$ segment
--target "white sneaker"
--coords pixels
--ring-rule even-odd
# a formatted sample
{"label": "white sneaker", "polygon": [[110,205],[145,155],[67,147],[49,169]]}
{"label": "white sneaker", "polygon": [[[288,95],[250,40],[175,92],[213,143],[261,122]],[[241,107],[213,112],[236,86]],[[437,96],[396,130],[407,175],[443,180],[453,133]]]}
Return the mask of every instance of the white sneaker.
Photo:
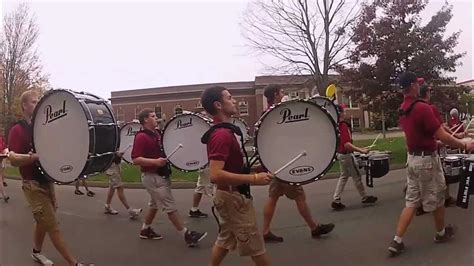
{"label": "white sneaker", "polygon": [[110,207],[105,206],[105,210],[104,213],[107,214],[117,215],[119,212],[115,210]]}
{"label": "white sneaker", "polygon": [[41,263],[41,264],[46,266],[50,266],[54,265],[54,263],[46,257],[40,253],[32,253],[31,256],[36,262]]}
{"label": "white sneaker", "polygon": [[130,219],[136,219],[142,211],[141,207],[140,209],[132,209],[129,211]]}

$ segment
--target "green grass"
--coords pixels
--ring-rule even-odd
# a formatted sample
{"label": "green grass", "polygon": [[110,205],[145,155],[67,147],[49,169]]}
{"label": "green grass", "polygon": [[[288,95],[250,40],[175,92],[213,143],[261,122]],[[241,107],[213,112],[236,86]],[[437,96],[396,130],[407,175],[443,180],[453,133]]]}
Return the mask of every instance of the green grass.
{"label": "green grass", "polygon": [[[402,137],[395,138],[379,139],[373,149],[383,151],[391,151],[393,160],[389,161],[393,165],[405,164],[406,158],[406,150],[405,139]],[[124,182],[137,183],[141,182],[140,177],[140,171],[138,167],[124,163],[122,166],[122,179]],[[172,181],[196,182],[197,178],[197,172],[183,172],[172,167]],[[108,182],[108,177],[104,174],[97,174],[99,175],[89,176],[87,180],[94,181]],[[364,140],[354,141],[354,144],[360,147],[365,147],[371,145],[374,139],[370,140]],[[7,167],[6,171],[6,175],[13,176],[19,176],[18,168]],[[339,165],[336,161],[330,169],[329,173],[339,172]]]}

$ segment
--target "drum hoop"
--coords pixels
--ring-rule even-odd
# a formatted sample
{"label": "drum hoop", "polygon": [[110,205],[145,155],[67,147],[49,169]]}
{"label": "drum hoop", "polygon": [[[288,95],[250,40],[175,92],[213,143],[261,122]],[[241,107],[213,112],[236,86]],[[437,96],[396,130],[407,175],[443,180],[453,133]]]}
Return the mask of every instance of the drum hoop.
{"label": "drum hoop", "polygon": [[[331,105],[334,106],[335,110],[336,110],[336,114],[338,122],[340,117],[339,109],[338,109],[336,104],[328,98],[327,97],[319,96],[312,96],[314,97],[310,97],[309,100],[310,100],[318,98],[326,100],[328,103],[329,101]],[[321,107],[325,109],[327,108],[320,106]]]}
{"label": "drum hoop", "polygon": [[318,176],[314,177],[302,182],[290,182],[281,179],[275,176],[279,181],[292,185],[303,185],[314,182],[324,177],[324,176],[330,169],[336,160],[337,153],[337,149],[339,145],[340,139],[340,133],[336,123],[326,108],[322,107],[308,99],[297,99],[291,101],[281,102],[277,104],[270,107],[258,120],[255,125],[255,131],[254,144],[255,152],[258,156],[258,159],[261,165],[266,169],[268,169],[262,161],[259,155],[258,150],[258,137],[260,125],[265,118],[272,110],[278,106],[282,105],[286,105],[295,102],[303,102],[311,104],[322,110],[324,114],[328,117],[335,131],[336,135],[336,147],[333,153],[332,157],[331,162]]}
{"label": "drum hoop", "polygon": [[[32,117],[32,134],[31,139],[33,152],[36,153],[36,149],[34,137],[34,131],[35,119],[37,115],[39,108],[36,108],[41,105],[45,100],[56,92],[65,92],[71,95],[77,99],[74,94],[78,94],[77,92],[67,89],[54,89],[46,92],[41,98],[38,102],[34,110]],[[81,175],[82,177],[85,170],[89,166],[90,162],[87,162],[81,171],[80,175],[78,177],[72,181],[68,182],[59,181],[50,176],[45,170],[40,161],[41,160],[37,160],[37,165],[42,174],[49,179],[54,181],[54,183],[59,184],[69,184],[75,182]],[[84,108],[83,103],[80,102],[80,105],[84,112],[85,113],[87,112]],[[89,155],[91,152],[90,148],[91,146],[89,142],[89,144]],[[96,142],[92,139],[88,140],[91,142]],[[93,145],[92,145],[94,148],[95,144]]]}
{"label": "drum hoop", "polygon": [[[118,127],[119,144],[117,150],[120,148],[121,140],[121,132],[123,128],[131,124],[139,124],[142,128],[142,125],[138,122],[131,121],[124,123],[122,126]],[[127,161],[124,157],[120,158],[127,163],[133,165],[133,162],[131,162]]]}
{"label": "drum hoop", "polygon": [[[166,124],[163,129],[161,135],[161,150],[165,155],[166,157],[166,154],[163,147],[164,147],[164,134],[166,130],[173,120],[185,115],[193,115],[203,119],[209,126],[213,126],[212,125],[213,120],[199,113],[197,113],[189,111],[188,113],[183,113],[174,115]],[[196,172],[200,170],[205,169],[209,163],[209,162],[200,168],[195,170],[188,170],[178,167],[170,161],[169,162],[172,166],[178,170],[185,172]]]}

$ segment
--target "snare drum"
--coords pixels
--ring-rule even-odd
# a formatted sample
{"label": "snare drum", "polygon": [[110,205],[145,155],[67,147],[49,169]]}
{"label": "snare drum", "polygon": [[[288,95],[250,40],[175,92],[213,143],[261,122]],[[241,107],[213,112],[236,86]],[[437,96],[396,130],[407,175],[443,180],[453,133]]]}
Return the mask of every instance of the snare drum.
{"label": "snare drum", "polygon": [[474,195],[474,155],[470,155],[463,159],[463,169],[459,184],[456,206],[466,209],[468,208],[471,195]]}
{"label": "snare drum", "polygon": [[338,110],[335,104],[329,99],[325,97],[319,96],[313,96],[313,97],[309,99],[309,100],[326,109],[329,113],[335,122],[338,123],[339,119],[339,114],[337,110]]}
{"label": "snare drum", "polygon": [[327,172],[335,161],[336,149],[339,142],[338,131],[336,123],[327,110],[309,100],[294,100],[280,103],[274,106],[269,111],[265,112],[256,124],[255,135],[255,150],[263,167],[274,173],[301,154],[305,151],[307,156],[301,157],[276,174],[276,178],[292,185],[297,185],[309,183],[317,180]]}
{"label": "snare drum", "polygon": [[388,154],[382,153],[375,153],[377,154],[372,154],[368,156],[368,169],[370,172],[370,176],[373,178],[379,178],[385,176],[389,171],[389,161],[390,157]]}
{"label": "snare drum", "polygon": [[443,158],[441,158],[443,167],[443,170],[445,178],[447,184],[451,184],[459,182],[460,179],[462,174],[463,162],[463,158],[466,156],[463,154],[453,154],[447,156]]}
{"label": "snare drum", "polygon": [[131,156],[131,154],[133,147],[135,136],[142,128],[141,124],[137,122],[132,121],[125,124],[120,128],[120,143],[119,150],[120,152],[124,152],[124,154],[121,158],[126,162],[132,164],[133,162]]}
{"label": "snare drum", "polygon": [[[250,139],[249,127],[248,126],[246,122],[242,119],[237,117],[233,117],[232,119],[231,117],[230,123],[231,123],[239,127],[243,135],[243,138],[244,144],[248,142]],[[239,144],[241,145],[240,136],[237,136]]]}
{"label": "snare drum", "polygon": [[212,120],[202,115],[195,113],[183,113],[175,116],[166,124],[163,131],[162,144],[165,155],[170,158],[167,159],[174,167],[183,171],[196,171],[204,168],[208,165],[207,146],[201,142],[201,137],[211,128]]}
{"label": "snare drum", "polygon": [[73,182],[79,177],[105,171],[109,167],[113,160],[119,144],[119,133],[112,109],[106,101],[94,95],[82,92],[81,93],[60,89],[48,91],[37,104],[32,118],[33,136],[33,148],[39,157],[39,167],[46,176],[56,182],[64,184]]}

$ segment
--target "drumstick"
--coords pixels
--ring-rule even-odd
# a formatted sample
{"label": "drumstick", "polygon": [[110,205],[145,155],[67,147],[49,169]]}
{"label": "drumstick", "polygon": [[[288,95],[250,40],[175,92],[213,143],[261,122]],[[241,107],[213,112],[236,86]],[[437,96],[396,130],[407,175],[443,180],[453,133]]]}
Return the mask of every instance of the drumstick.
{"label": "drumstick", "polygon": [[181,144],[179,144],[166,158],[167,160],[173,155],[181,148],[184,146]]}
{"label": "drumstick", "polygon": [[370,145],[366,147],[363,148],[371,148],[375,146],[375,144],[380,136],[381,136],[381,133],[379,133],[376,137],[376,138],[371,145]]}
{"label": "drumstick", "polygon": [[[461,127],[462,124],[463,126],[462,121],[461,123],[455,131],[452,131],[454,132],[450,135],[452,136],[458,132]],[[472,122],[472,119],[471,119],[467,127],[468,128]]]}
{"label": "drumstick", "polygon": [[473,120],[471,119],[467,126],[466,127],[464,133],[468,132],[469,127],[471,124]]}
{"label": "drumstick", "polygon": [[458,125],[454,125],[454,126],[450,128],[451,131],[461,126],[462,124],[462,123]]}
{"label": "drumstick", "polygon": [[302,157],[307,155],[306,151],[303,151],[303,152],[299,154],[294,158],[290,161],[275,172],[274,175],[276,175],[293,163]]}
{"label": "drumstick", "polygon": [[124,153],[133,146],[131,145],[133,144],[130,144],[125,148],[126,149],[121,152]]}

